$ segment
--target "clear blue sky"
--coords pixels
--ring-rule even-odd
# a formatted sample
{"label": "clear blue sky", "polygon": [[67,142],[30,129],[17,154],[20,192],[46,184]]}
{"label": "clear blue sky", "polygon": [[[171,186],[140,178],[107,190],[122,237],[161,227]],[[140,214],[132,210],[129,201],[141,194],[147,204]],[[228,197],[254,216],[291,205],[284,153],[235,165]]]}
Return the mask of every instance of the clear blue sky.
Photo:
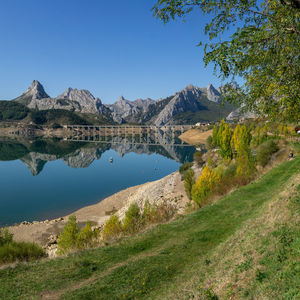
{"label": "clear blue sky", "polygon": [[30,84],[33,79],[39,80],[44,86],[47,93],[53,97],[61,93],[68,87],[90,90],[97,97],[101,98],[104,103],[112,103],[121,95],[130,100],[149,97],[155,99],[172,94],[190,83],[203,87],[212,82],[217,88],[221,82],[213,74],[212,65],[205,69],[202,60],[204,49],[196,46],[199,41],[205,39],[203,31],[206,20],[200,13],[193,13],[185,23],[178,21],[165,25],[160,21],[155,19],[150,11],[155,1],[151,0],[47,0],[0,0],[0,99],[11,99],[21,94]]}

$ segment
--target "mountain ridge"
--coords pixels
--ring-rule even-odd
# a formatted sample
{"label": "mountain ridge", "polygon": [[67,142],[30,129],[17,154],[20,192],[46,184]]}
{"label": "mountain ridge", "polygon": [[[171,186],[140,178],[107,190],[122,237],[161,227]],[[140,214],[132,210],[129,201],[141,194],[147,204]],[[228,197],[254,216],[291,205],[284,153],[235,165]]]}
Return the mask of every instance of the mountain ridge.
{"label": "mountain ridge", "polygon": [[[199,121],[215,121],[221,117],[226,117],[233,109],[229,111],[228,107],[225,111],[221,105],[222,98],[220,92],[211,83],[207,87],[201,88],[190,84],[181,90],[168,97],[155,100],[149,98],[143,99],[139,98],[132,101],[126,99],[121,95],[118,100],[111,104],[103,104],[100,98],[95,98],[89,90],[81,89],[67,88],[63,93],[53,98],[48,95],[39,81],[34,80],[28,89],[20,96],[12,100],[21,103],[31,109],[42,111],[43,110],[62,109],[74,112],[88,114],[102,115],[118,124],[128,123],[139,124],[153,124],[159,126],[167,124],[176,124],[178,121],[185,122],[184,118],[180,118],[180,114],[193,113],[197,113]],[[212,112],[207,120],[205,117],[206,110]],[[203,116],[201,118],[201,111]]]}

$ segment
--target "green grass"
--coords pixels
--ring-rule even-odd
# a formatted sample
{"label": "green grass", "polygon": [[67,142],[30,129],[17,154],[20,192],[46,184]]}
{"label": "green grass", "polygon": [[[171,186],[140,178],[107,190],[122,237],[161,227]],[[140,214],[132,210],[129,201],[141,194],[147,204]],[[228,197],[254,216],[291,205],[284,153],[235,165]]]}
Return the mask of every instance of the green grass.
{"label": "green grass", "polygon": [[[42,294],[51,293],[63,299],[156,299],[172,298],[179,286],[191,279],[191,274],[197,273],[199,278],[206,277],[202,272],[201,265],[205,266],[209,265],[209,257],[217,248],[229,239],[248,222],[261,213],[263,205],[270,201],[281,192],[291,177],[299,171],[300,163],[300,158],[296,158],[275,168],[254,183],[241,188],[214,204],[206,207],[192,214],[179,217],[169,224],[159,225],[145,233],[132,237],[123,239],[117,244],[88,251],[84,251],[59,259],[20,265],[14,268],[0,270],[0,299],[40,299]],[[243,271],[251,267],[252,260],[239,267]],[[264,280],[264,274],[257,273],[258,280]],[[290,284],[296,286],[296,280]],[[280,295],[280,290],[276,295]]]}

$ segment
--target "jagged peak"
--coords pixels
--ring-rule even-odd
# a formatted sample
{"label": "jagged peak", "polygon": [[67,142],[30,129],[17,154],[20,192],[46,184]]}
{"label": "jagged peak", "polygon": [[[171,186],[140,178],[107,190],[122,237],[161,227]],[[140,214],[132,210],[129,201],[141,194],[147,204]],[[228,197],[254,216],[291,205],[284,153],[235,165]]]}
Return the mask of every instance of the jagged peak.
{"label": "jagged peak", "polygon": [[37,80],[33,80],[31,85],[30,88],[41,87],[43,88],[42,84]]}
{"label": "jagged peak", "polygon": [[22,94],[25,96],[32,96],[32,98],[38,99],[47,98],[49,97],[47,93],[46,93],[42,84],[37,80],[33,80],[31,84],[27,90]]}
{"label": "jagged peak", "polygon": [[207,84],[209,85],[205,88],[208,90],[213,91],[217,91],[218,93],[218,90],[212,85],[214,84]]}
{"label": "jagged peak", "polygon": [[125,101],[126,99],[122,96],[120,96],[117,101]]}
{"label": "jagged peak", "polygon": [[69,87],[60,95],[56,97],[57,99],[60,98],[70,98],[70,100],[75,100],[75,98],[82,97],[87,97],[93,99],[95,99],[91,92],[85,89],[78,89]]}
{"label": "jagged peak", "polygon": [[190,90],[195,88],[196,87],[192,84],[190,84],[186,86],[185,89],[186,90]]}

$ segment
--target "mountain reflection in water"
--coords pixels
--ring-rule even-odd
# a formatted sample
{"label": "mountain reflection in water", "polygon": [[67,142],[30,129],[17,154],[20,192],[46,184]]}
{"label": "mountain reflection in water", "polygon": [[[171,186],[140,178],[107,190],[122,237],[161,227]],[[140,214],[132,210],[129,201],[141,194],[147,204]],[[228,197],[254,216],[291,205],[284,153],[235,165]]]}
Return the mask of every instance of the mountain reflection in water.
{"label": "mountain reflection in water", "polygon": [[146,143],[137,143],[119,136],[111,138],[110,142],[74,142],[61,139],[26,139],[22,138],[14,139],[0,138],[0,225],[8,225],[25,221],[50,219],[66,215],[84,206],[96,203],[113,194],[129,187],[142,184],[149,181],[157,180],[177,170],[180,164],[193,159],[194,147],[175,145],[182,142],[177,140],[175,144],[171,144],[165,139],[158,143],[159,140],[152,141],[148,139]]}
{"label": "mountain reflection in water", "polygon": [[28,140],[24,139],[14,140],[8,139],[4,140],[0,140],[0,161],[6,161],[21,160],[29,169],[34,176],[40,174],[47,162],[60,160],[70,167],[75,168],[85,168],[90,166],[95,160],[99,160],[105,152],[112,149],[121,157],[129,153],[144,154],[151,154],[155,153],[180,163],[188,162],[193,160],[193,154],[196,148],[186,145],[174,144],[169,144],[164,141],[160,144],[142,143],[134,143],[119,137],[109,142],[82,142],[66,141],[62,139],[38,139]]}

